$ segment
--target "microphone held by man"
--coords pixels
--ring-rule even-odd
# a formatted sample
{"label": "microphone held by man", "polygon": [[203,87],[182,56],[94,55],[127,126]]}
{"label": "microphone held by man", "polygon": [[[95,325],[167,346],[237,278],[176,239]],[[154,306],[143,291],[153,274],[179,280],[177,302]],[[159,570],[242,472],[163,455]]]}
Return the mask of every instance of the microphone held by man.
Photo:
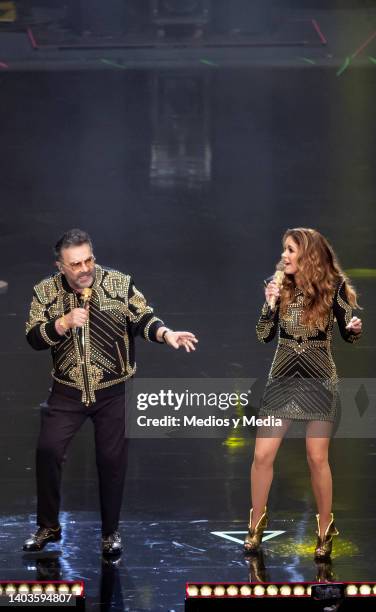
{"label": "microphone held by man", "polygon": [[80,301],[81,303],[80,307],[72,309],[70,312],[57,319],[55,326],[56,330],[60,335],[64,335],[69,329],[74,329],[77,334],[78,329],[83,327],[88,319],[89,313],[89,304],[92,293],[92,288],[84,288],[82,292]]}

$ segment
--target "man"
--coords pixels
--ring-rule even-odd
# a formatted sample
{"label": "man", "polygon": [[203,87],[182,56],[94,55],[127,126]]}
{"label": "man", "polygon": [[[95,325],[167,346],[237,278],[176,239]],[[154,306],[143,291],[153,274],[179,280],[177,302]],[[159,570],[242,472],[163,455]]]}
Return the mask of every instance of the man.
{"label": "man", "polygon": [[91,239],[87,233],[78,229],[72,229],[64,234],[56,244],[55,253],[58,272],[35,286],[26,331],[28,343],[36,350],[51,349],[53,364],[53,384],[47,407],[42,412],[36,460],[37,486],[37,522],[39,529],[24,544],[24,551],[40,551],[48,542],[61,540],[61,529],[58,518],[60,502],[61,469],[66,449],[73,436],[88,417],[92,419],[95,431],[96,462],[98,470],[102,527],[102,551],[104,555],[119,555],[122,550],[121,539],[118,528],[125,474],[127,442],[125,432],[125,381],[133,376],[136,370],[134,338],[138,334],[150,341],[165,343],[176,349],[183,346],[187,352],[194,351],[197,340],[193,333],[172,331],[155,315],[130,276],[95,264]]}

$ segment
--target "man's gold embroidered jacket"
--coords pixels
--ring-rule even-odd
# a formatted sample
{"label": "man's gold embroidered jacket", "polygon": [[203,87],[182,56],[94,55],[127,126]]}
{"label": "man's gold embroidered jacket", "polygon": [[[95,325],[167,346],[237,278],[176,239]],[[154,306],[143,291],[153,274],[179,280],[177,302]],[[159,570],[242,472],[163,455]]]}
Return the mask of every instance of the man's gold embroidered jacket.
{"label": "man's gold embroidered jacket", "polygon": [[135,336],[140,335],[150,341],[156,341],[157,329],[163,325],[163,321],[154,315],[153,310],[147,303],[143,295],[135,286],[131,276],[96,265],[94,281],[91,294],[88,320],[82,328],[70,329],[61,337],[55,329],[55,320],[75,308],[83,306],[79,296],[68,284],[63,274],[57,273],[43,280],[34,287],[33,296],[26,328],[27,340],[34,349],[39,350],[50,348],[53,360],[52,376],[57,382],[79,390],[82,394],[82,401],[87,404],[95,402],[95,391],[123,382],[136,372],[135,349]]}

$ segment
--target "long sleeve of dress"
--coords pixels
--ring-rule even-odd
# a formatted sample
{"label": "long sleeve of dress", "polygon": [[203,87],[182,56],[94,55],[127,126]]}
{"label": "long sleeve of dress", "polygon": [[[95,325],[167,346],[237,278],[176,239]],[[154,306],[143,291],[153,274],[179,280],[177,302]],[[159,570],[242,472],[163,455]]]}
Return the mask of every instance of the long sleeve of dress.
{"label": "long sleeve of dress", "polygon": [[273,311],[269,306],[266,301],[262,308],[261,314],[259,319],[256,325],[256,331],[257,337],[260,342],[265,343],[269,342],[275,337],[278,326],[278,317],[279,309],[278,305]]}
{"label": "long sleeve of dress", "polygon": [[343,280],[339,286],[334,297],[333,306],[333,312],[338,324],[339,330],[343,339],[347,342],[353,343],[359,340],[361,333],[355,334],[351,331],[346,329],[347,324],[349,323],[353,315],[353,310],[347,299],[345,288],[345,280]]}

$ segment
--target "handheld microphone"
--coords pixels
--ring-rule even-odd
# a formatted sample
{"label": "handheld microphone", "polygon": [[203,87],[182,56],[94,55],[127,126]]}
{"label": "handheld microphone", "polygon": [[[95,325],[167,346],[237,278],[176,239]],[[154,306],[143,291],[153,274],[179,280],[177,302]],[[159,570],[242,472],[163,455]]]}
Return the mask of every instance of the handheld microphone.
{"label": "handheld microphone", "polygon": [[[88,288],[84,288],[81,295],[82,307],[85,308],[89,303],[92,294],[92,290],[89,286]],[[84,329],[82,326],[80,333],[80,337],[82,346],[82,350],[84,351],[85,345],[85,334]]]}
{"label": "handheld microphone", "polygon": [[82,297],[83,307],[85,307],[90,300],[91,299],[92,291],[92,290],[89,286],[88,288],[84,288],[82,291]]}
{"label": "handheld microphone", "polygon": [[[276,270],[273,277],[274,282],[275,282],[280,290],[282,286],[285,274],[284,269],[284,265],[282,261],[281,261],[276,265]],[[277,298],[276,296],[272,296],[269,304],[270,308],[274,311],[276,306]]]}

